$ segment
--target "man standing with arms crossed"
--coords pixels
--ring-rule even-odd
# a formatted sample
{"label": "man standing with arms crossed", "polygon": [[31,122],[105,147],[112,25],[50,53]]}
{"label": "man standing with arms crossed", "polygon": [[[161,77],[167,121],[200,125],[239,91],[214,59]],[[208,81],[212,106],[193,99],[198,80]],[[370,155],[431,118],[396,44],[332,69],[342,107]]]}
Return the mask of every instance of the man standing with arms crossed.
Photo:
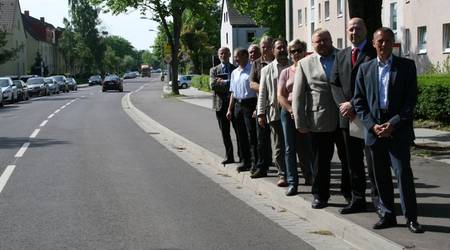
{"label": "man standing with arms crossed", "polygon": [[417,73],[414,61],[392,55],[392,52],[395,36],[391,29],[382,27],[374,32],[372,42],[378,57],[360,66],[356,79],[356,88],[353,102],[356,111],[365,128],[365,142],[370,148],[373,164],[375,181],[380,200],[380,219],[372,228],[379,229],[397,226],[394,204],[394,190],[391,172],[391,166],[397,178],[403,214],[407,220],[406,226],[412,233],[422,233],[423,229],[417,221],[417,202],[412,170],[410,164],[410,146],[414,139],[413,120],[413,114],[417,99]]}
{"label": "man standing with arms crossed", "polygon": [[[234,163],[234,155],[233,146],[230,134],[230,121],[227,119],[226,114],[229,105],[230,91],[229,92],[231,72],[236,68],[229,61],[231,54],[229,48],[223,47],[218,50],[218,56],[221,62],[222,63],[210,69],[210,86],[213,91],[213,108],[216,112],[216,116],[221,133],[226,153],[225,158],[222,162],[223,165]],[[235,119],[231,119],[231,122],[235,131],[237,140],[238,142],[238,134],[235,129],[237,129]],[[238,155],[240,155],[239,150],[239,144],[238,147]]]}
{"label": "man standing with arms crossed", "polygon": [[[354,94],[356,74],[360,65],[376,57],[376,53],[371,43],[366,40],[367,30],[363,19],[355,17],[348,22],[347,34],[352,45],[338,52],[335,61],[330,82],[334,99],[339,108],[340,112],[339,118],[340,122],[339,136],[343,138],[345,153],[350,180],[351,194],[351,201],[347,206],[340,210],[340,214],[346,214],[362,212],[366,210],[366,201],[365,197],[366,183],[364,160],[364,143],[363,139],[351,136],[349,132],[349,122],[354,121],[356,114],[352,103],[352,99]],[[376,194],[371,164],[368,160],[368,167],[369,174],[372,184],[372,195]],[[378,204],[374,199],[374,205]]]}

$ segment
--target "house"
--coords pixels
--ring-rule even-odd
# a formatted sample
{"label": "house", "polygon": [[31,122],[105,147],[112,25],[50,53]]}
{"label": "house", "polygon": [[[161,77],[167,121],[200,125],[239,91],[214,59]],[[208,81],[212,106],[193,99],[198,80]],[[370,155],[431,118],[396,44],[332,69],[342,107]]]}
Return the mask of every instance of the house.
{"label": "house", "polygon": [[49,74],[56,74],[60,72],[59,65],[60,65],[59,54],[57,43],[57,33],[59,32],[53,25],[46,22],[44,16],[39,19],[30,16],[30,13],[27,9],[22,16],[23,21],[25,30],[27,35],[27,66],[29,70],[34,63],[38,52],[41,56],[44,64],[47,68]]}
{"label": "house", "polygon": [[[450,15],[446,12],[450,7],[450,1],[446,0],[420,1],[422,0],[383,0],[382,19],[383,26],[390,27],[396,35],[396,52],[401,55],[415,60],[417,67],[419,73],[424,73],[433,65],[443,65],[450,54]],[[343,48],[349,46],[346,34],[346,26],[349,19],[348,4],[347,0],[286,0],[286,32],[288,40],[298,38],[307,42],[308,46],[308,50],[312,51],[311,42],[311,35],[314,30],[320,27],[327,29],[331,32],[334,46],[338,48]]]}
{"label": "house", "polygon": [[[230,0],[223,0],[222,3],[221,30],[221,47],[229,47],[233,55],[234,49],[239,48],[248,48],[253,41],[255,37],[261,37],[268,29],[263,27],[258,27],[255,23],[250,17],[240,14],[237,10],[233,8],[232,1]],[[230,61],[233,61],[232,57]]]}
{"label": "house", "polygon": [[9,49],[22,47],[21,48],[16,55],[16,57],[8,61],[0,66],[0,76],[9,75],[22,75],[26,74],[27,70],[27,66],[26,61],[27,57],[26,42],[26,37],[22,20],[21,16],[21,12],[20,5],[18,0],[2,0],[0,3],[0,29],[6,33],[7,44],[3,49],[9,50]]}

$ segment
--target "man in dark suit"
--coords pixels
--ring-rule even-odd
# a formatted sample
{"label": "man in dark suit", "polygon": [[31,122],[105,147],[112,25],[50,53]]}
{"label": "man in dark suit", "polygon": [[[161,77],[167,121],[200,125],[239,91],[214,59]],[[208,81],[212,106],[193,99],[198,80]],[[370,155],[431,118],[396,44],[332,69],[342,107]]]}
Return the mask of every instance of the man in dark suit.
{"label": "man in dark suit", "polygon": [[[226,115],[229,104],[230,92],[229,92],[231,72],[235,69],[235,66],[230,63],[229,59],[231,55],[230,51],[227,47],[223,47],[218,50],[218,56],[221,62],[220,64],[210,69],[210,86],[213,91],[213,108],[216,112],[216,116],[222,136],[223,141],[225,148],[226,154],[225,158],[222,162],[223,165],[233,163],[235,162],[234,157],[233,145],[230,134],[230,120],[227,119]],[[236,133],[236,128],[235,119],[231,119],[231,122]],[[239,153],[239,142],[238,144],[238,155]],[[236,134],[236,138],[238,138],[237,133]]]}
{"label": "man in dark suit", "polygon": [[355,94],[353,102],[358,116],[365,128],[365,143],[369,145],[373,163],[375,180],[380,199],[380,219],[372,228],[379,229],[391,227],[397,225],[394,207],[394,199],[393,182],[390,176],[391,165],[397,178],[403,213],[407,220],[407,228],[414,233],[420,233],[424,231],[417,221],[417,203],[412,170],[410,164],[410,145],[414,139],[413,122],[413,113],[417,100],[417,80],[416,69],[414,61],[392,55],[392,50],[395,39],[394,33],[388,28],[380,28],[373,34],[373,44],[377,53],[377,58],[361,65],[357,74]]}
{"label": "man in dark suit", "polygon": [[[330,83],[331,83],[333,96],[340,111],[339,137],[343,140],[345,152],[346,164],[342,163],[343,167],[347,167],[350,180],[351,200],[347,206],[340,210],[340,214],[348,214],[366,211],[366,202],[365,195],[366,183],[364,163],[364,155],[363,151],[364,147],[364,143],[363,139],[350,135],[349,128],[349,121],[354,121],[356,114],[352,102],[355,86],[355,79],[360,65],[376,57],[376,52],[371,43],[366,40],[367,30],[363,19],[355,17],[348,22],[347,30],[348,38],[352,45],[342,50],[337,53]],[[368,161],[369,169],[369,175],[373,185],[373,189],[375,189],[370,161]],[[345,171],[343,171],[343,184],[345,179]],[[372,191],[373,197],[376,192]]]}

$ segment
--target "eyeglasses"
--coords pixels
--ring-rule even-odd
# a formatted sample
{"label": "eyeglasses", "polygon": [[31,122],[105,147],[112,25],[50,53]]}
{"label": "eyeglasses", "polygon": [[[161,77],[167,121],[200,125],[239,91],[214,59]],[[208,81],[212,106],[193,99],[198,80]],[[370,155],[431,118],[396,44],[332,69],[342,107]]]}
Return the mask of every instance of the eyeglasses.
{"label": "eyeglasses", "polygon": [[303,50],[299,48],[300,49],[293,49],[289,51],[291,54],[300,53],[304,52],[303,51]]}

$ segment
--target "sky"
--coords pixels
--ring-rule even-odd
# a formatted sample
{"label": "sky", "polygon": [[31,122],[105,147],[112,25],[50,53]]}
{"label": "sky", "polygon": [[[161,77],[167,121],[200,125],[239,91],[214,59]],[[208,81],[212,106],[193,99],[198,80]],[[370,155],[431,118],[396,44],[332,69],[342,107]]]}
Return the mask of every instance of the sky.
{"label": "sky", "polygon": [[[127,14],[121,14],[113,17],[111,14],[100,14],[101,23],[100,27],[104,27],[104,30],[108,31],[109,35],[117,35],[127,39],[137,50],[148,50],[153,43],[157,33],[154,31],[149,31],[150,29],[157,30],[158,23],[144,19],[140,19],[140,11],[130,9]],[[22,13],[26,10],[29,10],[31,16],[37,18],[44,17],[46,22],[58,27],[64,27],[63,22],[64,17],[68,19],[68,0],[19,0]]]}

